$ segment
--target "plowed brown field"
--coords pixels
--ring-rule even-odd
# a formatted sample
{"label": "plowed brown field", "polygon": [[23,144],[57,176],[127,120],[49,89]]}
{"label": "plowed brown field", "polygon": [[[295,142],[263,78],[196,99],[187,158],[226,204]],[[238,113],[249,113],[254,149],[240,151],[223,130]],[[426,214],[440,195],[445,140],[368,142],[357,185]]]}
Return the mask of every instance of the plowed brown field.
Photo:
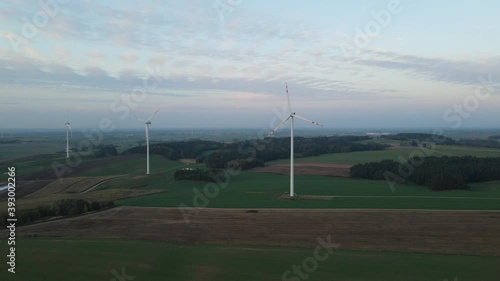
{"label": "plowed brown field", "polygon": [[308,210],[260,209],[249,212],[243,209],[200,209],[195,214],[187,209],[183,212],[193,214],[188,224],[184,219],[180,209],[172,208],[120,207],[101,212],[68,219],[46,222],[17,228],[17,236],[100,238],[113,238],[159,240],[186,243],[204,243],[254,245],[281,245],[301,247],[316,247],[318,237],[324,238],[331,234],[333,242],[341,244],[339,249],[372,250],[483,255],[493,255],[500,256],[500,212],[488,211],[430,211],[408,210]]}

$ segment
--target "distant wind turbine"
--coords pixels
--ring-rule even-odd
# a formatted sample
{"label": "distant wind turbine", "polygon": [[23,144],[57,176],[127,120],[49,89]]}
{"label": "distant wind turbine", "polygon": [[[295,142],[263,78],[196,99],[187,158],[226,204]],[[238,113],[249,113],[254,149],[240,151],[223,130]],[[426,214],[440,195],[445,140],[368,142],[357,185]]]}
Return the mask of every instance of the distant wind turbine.
{"label": "distant wind turbine", "polygon": [[285,124],[290,119],[290,130],[291,128],[290,142],[290,195],[288,196],[292,197],[295,195],[294,190],[294,118],[298,118],[311,123],[317,126],[323,127],[318,123],[298,115],[294,112],[292,112],[291,108],[290,99],[288,91],[288,86],[286,82],[286,91],[288,103],[289,116],[288,116],[277,126],[271,132],[268,137],[274,135],[275,131]]}
{"label": "distant wind turbine", "polygon": [[151,120],[155,114],[160,110],[158,108],[150,117],[150,118],[146,120],[146,121],[134,115],[135,118],[141,122],[145,124],[146,137],[147,155],[147,169],[146,174],[149,175],[150,173],[150,166],[149,143],[149,125],[151,124]]}
{"label": "distant wind turbine", "polygon": [[66,158],[69,158],[69,141],[70,131],[71,133],[71,139],[72,137],[72,129],[70,125],[69,118],[69,112],[68,110],[67,117],[67,121],[64,125],[66,126],[66,155],[67,153]]}

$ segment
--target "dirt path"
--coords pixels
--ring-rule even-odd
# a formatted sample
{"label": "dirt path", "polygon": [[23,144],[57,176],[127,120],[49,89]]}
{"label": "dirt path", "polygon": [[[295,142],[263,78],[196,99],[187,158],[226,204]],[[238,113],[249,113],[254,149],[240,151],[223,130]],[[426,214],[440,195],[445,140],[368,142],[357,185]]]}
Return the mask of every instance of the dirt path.
{"label": "dirt path", "polygon": [[120,176],[119,176],[107,178],[97,183],[91,187],[80,193],[84,194],[91,191],[92,190],[101,185],[105,183],[110,180],[118,178],[123,176],[124,175]]}
{"label": "dirt path", "polygon": [[[298,247],[317,247],[317,238],[325,238],[331,234],[332,242],[341,244],[340,249],[363,250],[402,251],[433,253],[484,255],[500,255],[500,212],[492,211],[367,210],[313,210],[255,209],[253,213],[243,209],[188,209],[132,207],[121,207],[101,212],[73,218],[36,224],[18,228],[17,236],[92,238],[108,238],[158,240],[194,244],[203,243],[241,245],[278,245]],[[183,219],[189,216],[189,223]]]}

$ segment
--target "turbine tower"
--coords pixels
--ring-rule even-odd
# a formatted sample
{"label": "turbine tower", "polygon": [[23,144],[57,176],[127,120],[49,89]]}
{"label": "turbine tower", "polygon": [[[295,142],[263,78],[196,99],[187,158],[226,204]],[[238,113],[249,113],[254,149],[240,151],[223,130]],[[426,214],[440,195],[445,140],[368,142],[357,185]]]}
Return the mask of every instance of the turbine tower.
{"label": "turbine tower", "polygon": [[298,115],[294,112],[292,112],[288,90],[288,86],[286,82],[286,92],[287,96],[288,104],[289,115],[277,126],[269,133],[268,137],[272,136],[275,132],[275,131],[285,124],[289,119],[290,121],[290,177],[290,192],[289,196],[292,197],[295,195],[294,190],[294,119],[297,118],[311,123],[317,126],[323,127],[318,123]]}
{"label": "turbine tower", "polygon": [[150,173],[150,166],[149,143],[149,125],[151,124],[151,120],[155,114],[160,110],[158,108],[150,117],[150,118],[146,120],[146,121],[134,115],[136,119],[145,124],[146,138],[147,156],[147,167],[146,174],[149,175]]}
{"label": "turbine tower", "polygon": [[66,126],[66,158],[69,158],[69,144],[70,130],[71,132],[71,139],[72,137],[72,129],[70,125],[69,118],[69,110],[67,116],[67,121],[64,125]]}

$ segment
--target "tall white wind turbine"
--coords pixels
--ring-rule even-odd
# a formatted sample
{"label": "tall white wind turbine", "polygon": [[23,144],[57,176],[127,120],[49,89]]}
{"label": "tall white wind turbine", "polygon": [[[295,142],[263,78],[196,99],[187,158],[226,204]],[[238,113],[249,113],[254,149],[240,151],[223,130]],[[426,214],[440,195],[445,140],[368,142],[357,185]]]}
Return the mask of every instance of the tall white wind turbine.
{"label": "tall white wind turbine", "polygon": [[288,103],[289,116],[284,119],[278,126],[272,130],[268,137],[274,135],[275,131],[285,124],[289,119],[290,121],[290,159],[290,192],[289,196],[293,197],[295,195],[294,190],[294,119],[297,118],[311,123],[317,126],[323,127],[318,123],[298,115],[294,112],[292,112],[288,90],[288,86],[286,82],[286,91]]}
{"label": "tall white wind turbine", "polygon": [[149,175],[150,173],[150,166],[149,143],[149,125],[151,124],[151,120],[155,114],[160,110],[158,109],[151,115],[149,119],[145,120],[142,119],[136,116],[135,117],[136,119],[145,124],[146,137],[147,155],[147,167],[146,174]]}
{"label": "tall white wind turbine", "polygon": [[71,133],[71,139],[72,137],[72,129],[70,125],[69,118],[69,110],[67,116],[67,121],[64,125],[66,126],[66,158],[69,158],[69,143],[70,131]]}

